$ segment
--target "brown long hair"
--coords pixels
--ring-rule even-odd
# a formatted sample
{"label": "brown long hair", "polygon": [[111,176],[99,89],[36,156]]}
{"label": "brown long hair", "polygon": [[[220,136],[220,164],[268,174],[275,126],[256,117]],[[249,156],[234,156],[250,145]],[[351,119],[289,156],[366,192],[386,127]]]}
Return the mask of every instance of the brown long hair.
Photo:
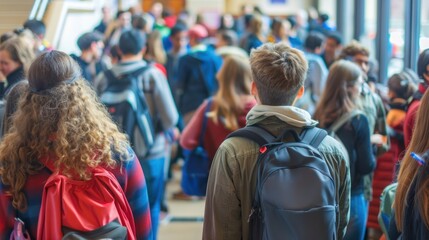
{"label": "brown long hair", "polygon": [[240,96],[246,95],[250,95],[250,86],[252,78],[249,62],[234,56],[228,56],[225,60],[218,74],[219,89],[214,99],[214,109],[211,113],[216,124],[221,116],[225,119],[225,127],[230,130],[235,130],[239,128],[237,118],[244,108],[243,104],[240,99]]}
{"label": "brown long hair", "polygon": [[[407,203],[407,196],[411,183],[416,176],[420,165],[410,156],[411,152],[423,153],[429,149],[429,142],[428,138],[429,134],[429,93],[427,90],[422,98],[420,104],[419,109],[416,116],[416,120],[411,141],[409,146],[403,159],[401,162],[398,178],[398,185],[393,206],[395,211],[395,218],[397,227],[400,232],[403,228],[403,220],[405,215],[404,211]],[[429,228],[429,178],[422,179],[420,186],[417,190],[415,198],[416,204],[423,219],[424,224]],[[423,171],[429,171],[427,162]]]}
{"label": "brown long hair", "polygon": [[331,66],[327,79],[325,89],[317,106],[313,117],[318,120],[321,128],[326,127],[344,114],[349,112],[359,106],[358,99],[353,96],[350,90],[358,81],[359,77],[362,76],[362,72],[356,64],[345,60],[339,60]]}
{"label": "brown long hair", "polygon": [[43,166],[39,161],[41,157],[53,154],[56,168],[60,168],[65,175],[82,180],[91,178],[90,168],[98,166],[113,167],[118,163],[112,158],[112,149],[124,158],[130,156],[125,146],[127,141],[125,135],[119,132],[117,127],[110,119],[107,112],[88,83],[81,77],[79,66],[67,54],[57,51],[53,51],[41,54],[29,68],[29,84],[26,88],[18,104],[18,110],[12,117],[12,126],[0,144],[0,173],[3,184],[7,185],[12,197],[12,204],[17,209],[25,211],[27,204],[23,189],[29,175],[37,174]]}

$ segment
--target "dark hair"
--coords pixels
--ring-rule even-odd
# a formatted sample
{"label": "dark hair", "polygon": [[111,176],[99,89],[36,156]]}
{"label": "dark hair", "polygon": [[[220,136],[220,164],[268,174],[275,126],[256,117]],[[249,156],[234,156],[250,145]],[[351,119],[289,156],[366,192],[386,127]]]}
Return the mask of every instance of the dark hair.
{"label": "dark hair", "polygon": [[78,37],[77,44],[78,46],[81,51],[86,50],[90,48],[92,43],[101,41],[103,40],[103,36],[97,32],[90,32],[82,34],[79,38]]}
{"label": "dark hair", "polygon": [[417,89],[417,85],[416,87],[415,81],[409,73],[405,73],[405,71],[403,72],[397,73],[392,75],[388,80],[388,87],[390,91],[394,92],[397,97],[401,98],[406,100],[413,95],[413,94]]}
{"label": "dark hair", "polygon": [[237,46],[238,42],[238,37],[236,33],[234,31],[230,30],[223,30],[218,32],[219,36],[223,39],[222,40],[226,42],[227,46]]}
{"label": "dark hair", "polygon": [[44,36],[46,32],[46,27],[44,23],[42,21],[33,19],[34,20],[27,20],[23,25],[24,28],[31,30],[34,34],[39,35],[40,35]]}
{"label": "dark hair", "polygon": [[244,20],[245,26],[246,28],[250,26],[250,22],[251,22],[254,16],[251,14],[247,14],[244,16]]}
{"label": "dark hair", "polygon": [[426,49],[419,55],[417,67],[417,73],[419,78],[424,79],[423,74],[425,74],[429,75],[427,69],[428,64],[429,66],[429,48],[427,49]]}
{"label": "dark hair", "polygon": [[0,35],[0,44],[5,42],[10,39],[17,36],[16,33],[12,32],[5,32],[7,33],[2,33],[4,34]]}
{"label": "dark hair", "polygon": [[181,23],[176,24],[173,28],[172,28],[170,32],[170,36],[173,36],[181,32],[187,31],[187,26]]}
{"label": "dark hair", "polygon": [[128,12],[130,11],[123,10],[119,10],[116,15],[116,19],[120,19],[118,18],[123,14],[127,12]]}
{"label": "dark hair", "polygon": [[144,34],[140,31],[133,29],[134,30],[130,30],[123,33],[122,34],[119,40],[119,47],[123,55],[124,54],[131,54],[135,55],[139,53],[146,45],[146,38]]}
{"label": "dark hair", "polygon": [[121,60],[120,51],[119,46],[117,45],[115,45],[111,47],[109,51],[110,51],[110,54],[112,58],[118,58],[116,59]]}
{"label": "dark hair", "polygon": [[261,15],[265,15],[261,8],[258,6],[254,6],[254,12]]}
{"label": "dark hair", "polygon": [[292,29],[295,28],[296,24],[297,24],[296,17],[294,16],[288,16],[287,19],[288,20],[290,24]]}
{"label": "dark hair", "polygon": [[325,39],[323,35],[321,33],[315,32],[310,32],[306,39],[305,38],[304,47],[307,49],[313,52],[318,48],[320,48],[322,45]]}
{"label": "dark hair", "polygon": [[329,15],[324,13],[325,14],[320,14],[319,19],[323,22],[325,22],[329,20]]}
{"label": "dark hair", "polygon": [[147,24],[147,20],[145,18],[142,14],[133,14],[131,18],[132,27],[139,30],[145,30]]}
{"label": "dark hair", "polygon": [[163,9],[162,14],[161,12],[161,17],[164,18],[168,17],[173,16],[172,11],[169,9]]}
{"label": "dark hair", "polygon": [[275,17],[274,19],[273,17],[270,27],[273,32],[275,29],[275,28],[279,27],[277,26],[282,24],[282,19],[281,19],[277,17]]}
{"label": "dark hair", "polygon": [[31,65],[28,72],[28,79],[31,92],[38,93],[51,89],[63,83],[71,83],[81,78],[81,71],[79,66],[70,56],[63,52],[54,50],[47,52],[43,53],[38,57],[35,60]]}
{"label": "dark hair", "polygon": [[329,38],[334,40],[337,44],[338,45],[342,44],[343,40],[342,36],[339,32],[335,31],[332,31],[327,33],[326,38]]}

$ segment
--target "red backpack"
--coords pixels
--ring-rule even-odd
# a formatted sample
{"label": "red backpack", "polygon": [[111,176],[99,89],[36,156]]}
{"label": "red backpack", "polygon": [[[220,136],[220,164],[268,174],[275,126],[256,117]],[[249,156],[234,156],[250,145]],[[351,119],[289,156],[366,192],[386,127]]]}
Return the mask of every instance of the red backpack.
{"label": "red backpack", "polygon": [[53,173],[48,179],[43,189],[42,202],[38,222],[37,239],[99,239],[103,238],[120,239],[136,239],[136,234],[134,220],[130,206],[124,193],[119,183],[116,178],[112,173],[101,167],[97,167],[92,170],[93,175],[91,179],[87,181],[74,180],[67,177],[56,171],[52,159],[46,158],[41,160]]}

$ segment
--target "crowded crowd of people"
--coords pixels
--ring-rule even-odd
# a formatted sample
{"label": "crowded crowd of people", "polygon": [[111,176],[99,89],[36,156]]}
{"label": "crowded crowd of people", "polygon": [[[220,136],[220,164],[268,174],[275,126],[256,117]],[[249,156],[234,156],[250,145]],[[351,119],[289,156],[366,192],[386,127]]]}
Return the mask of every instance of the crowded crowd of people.
{"label": "crowded crowd of people", "polygon": [[[0,36],[0,110],[1,120],[0,165],[0,239],[7,238],[16,231],[16,217],[23,223],[32,239],[42,236],[39,216],[48,190],[45,184],[54,174],[62,174],[70,179],[86,182],[96,175],[92,169],[101,168],[116,179],[132,211],[132,230],[128,227],[128,239],[156,239],[160,220],[169,212],[165,188],[172,175],[172,166],[188,158],[191,151],[201,146],[207,153],[208,164],[206,196],[195,196],[183,191],[173,193],[173,198],[183,200],[202,199],[206,200],[203,233],[203,239],[246,239],[253,234],[249,224],[257,183],[256,178],[257,160],[262,148],[250,140],[227,136],[235,131],[250,125],[258,125],[277,137],[286,129],[292,129],[300,135],[310,128],[323,128],[329,134],[318,145],[317,150],[326,162],[334,185],[337,206],[334,239],[395,239],[402,235],[402,239],[425,239],[429,237],[428,192],[429,147],[426,139],[429,97],[426,91],[429,85],[429,48],[420,53],[417,72],[410,69],[400,70],[385,82],[377,80],[377,64],[368,48],[356,40],[345,42],[325,14],[315,15],[302,10],[291,16],[269,17],[258,7],[243,5],[240,15],[222,14],[217,28],[207,24],[203,14],[195,16],[186,11],[174,14],[159,3],[155,3],[150,11],[144,13],[137,8],[118,11],[113,20],[109,7],[102,8],[103,18],[94,30],[80,35],[76,43],[81,53],[69,55],[58,51],[45,40],[46,25],[42,21],[28,20],[20,27]],[[129,101],[131,107],[147,109],[153,134],[148,140],[137,115],[136,127],[125,129],[125,118],[118,122],[113,116],[122,110],[108,98],[120,90],[118,83],[127,79],[138,88]],[[398,185],[389,232],[383,232],[379,223],[380,197],[385,187],[397,180]],[[66,224],[68,215],[63,213],[60,217]],[[127,226],[119,216],[122,226]]]}

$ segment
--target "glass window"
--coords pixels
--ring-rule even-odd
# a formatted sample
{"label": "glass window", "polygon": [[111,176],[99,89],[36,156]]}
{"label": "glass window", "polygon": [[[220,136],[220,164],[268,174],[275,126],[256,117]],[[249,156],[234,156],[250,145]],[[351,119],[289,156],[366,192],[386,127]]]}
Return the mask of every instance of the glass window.
{"label": "glass window", "polygon": [[390,60],[388,66],[388,77],[395,73],[402,71],[404,64],[404,40],[405,10],[404,12],[405,6],[405,0],[396,0],[391,2],[390,26],[389,29],[389,44],[388,49]]}
{"label": "glass window", "polygon": [[429,48],[429,1],[425,0],[421,0],[421,18],[420,37],[420,52],[421,52],[426,49]]}

